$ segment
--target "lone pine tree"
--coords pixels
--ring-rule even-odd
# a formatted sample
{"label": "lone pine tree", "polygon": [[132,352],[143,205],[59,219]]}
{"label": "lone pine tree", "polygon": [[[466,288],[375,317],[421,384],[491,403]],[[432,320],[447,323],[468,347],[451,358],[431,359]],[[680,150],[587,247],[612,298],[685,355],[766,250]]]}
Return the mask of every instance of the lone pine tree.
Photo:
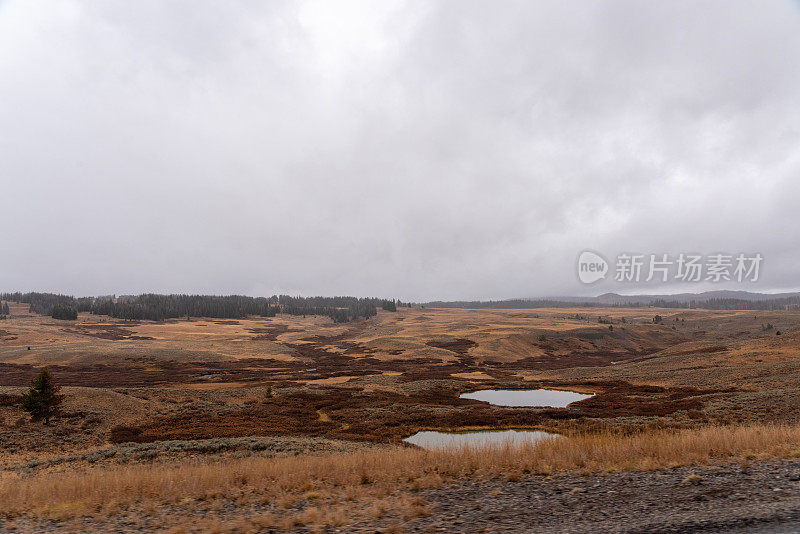
{"label": "lone pine tree", "polygon": [[44,419],[45,425],[49,425],[50,418],[57,414],[59,406],[63,397],[59,394],[60,386],[56,384],[48,368],[45,367],[33,380],[28,392],[22,396],[22,408],[30,414],[34,422]]}

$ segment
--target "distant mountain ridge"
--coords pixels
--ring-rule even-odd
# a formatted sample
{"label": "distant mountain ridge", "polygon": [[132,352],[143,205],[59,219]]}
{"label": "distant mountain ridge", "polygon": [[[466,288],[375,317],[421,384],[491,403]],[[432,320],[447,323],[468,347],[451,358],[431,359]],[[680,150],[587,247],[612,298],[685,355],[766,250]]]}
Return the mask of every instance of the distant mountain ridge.
{"label": "distant mountain ridge", "polygon": [[637,295],[622,295],[615,293],[608,293],[593,297],[572,297],[568,296],[556,297],[498,300],[500,301],[435,301],[421,304],[430,307],[455,308],[478,308],[501,309],[584,306],[593,307],[612,306],[694,308],[717,309],[800,309],[800,292],[777,293],[773,294],[742,291],[719,290],[696,293],[687,293],[656,295],[641,294]]}
{"label": "distant mountain ridge", "polygon": [[768,294],[744,291],[721,290],[696,293],[688,293],[653,295],[642,294],[636,295],[622,295],[615,293],[608,293],[589,299],[605,305],[615,305],[635,303],[649,303],[655,301],[678,302],[706,302],[713,299],[731,299],[755,302],[800,297],[800,292]]}

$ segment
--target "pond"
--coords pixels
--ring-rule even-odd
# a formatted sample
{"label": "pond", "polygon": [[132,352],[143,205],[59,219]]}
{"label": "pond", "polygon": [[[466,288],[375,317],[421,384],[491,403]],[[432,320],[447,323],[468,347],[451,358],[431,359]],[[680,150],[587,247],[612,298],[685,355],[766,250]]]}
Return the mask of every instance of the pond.
{"label": "pond", "polygon": [[472,399],[487,402],[493,405],[511,407],[564,407],[571,403],[589,398],[594,395],[583,394],[570,391],[546,389],[535,389],[533,390],[481,390],[460,395],[460,398]]}
{"label": "pond", "polygon": [[487,445],[512,444],[516,445],[528,442],[533,443],[551,437],[556,437],[558,435],[540,431],[522,430],[486,430],[488,431],[464,432],[454,432],[422,431],[404,439],[404,441],[426,449],[451,448],[458,448],[466,445],[477,447]]}

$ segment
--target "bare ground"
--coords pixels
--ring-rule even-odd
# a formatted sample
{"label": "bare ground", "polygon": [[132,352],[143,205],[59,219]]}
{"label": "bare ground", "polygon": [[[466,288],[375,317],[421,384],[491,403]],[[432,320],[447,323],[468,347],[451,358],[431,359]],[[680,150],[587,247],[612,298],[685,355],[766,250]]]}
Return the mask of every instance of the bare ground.
{"label": "bare ground", "polygon": [[[800,524],[800,463],[793,461],[757,463],[745,468],[739,465],[673,469],[653,472],[627,472],[608,475],[533,477],[514,482],[500,481],[479,484],[467,483],[422,493],[435,512],[430,516],[406,522],[404,529],[410,532],[503,532],[628,533],[661,532],[667,533],[726,532],[733,528],[756,532],[760,529]],[[362,531],[374,531],[374,525],[361,525]]]}

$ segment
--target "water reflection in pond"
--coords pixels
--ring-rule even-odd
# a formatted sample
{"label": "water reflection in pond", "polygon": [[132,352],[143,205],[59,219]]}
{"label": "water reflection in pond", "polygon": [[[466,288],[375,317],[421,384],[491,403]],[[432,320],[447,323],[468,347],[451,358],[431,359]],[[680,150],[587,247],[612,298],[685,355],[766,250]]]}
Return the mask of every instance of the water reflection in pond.
{"label": "water reflection in pond", "polygon": [[463,398],[484,401],[496,406],[519,407],[564,407],[571,403],[592,397],[592,395],[578,393],[570,391],[543,389],[533,390],[481,390],[460,395]]}
{"label": "water reflection in pond", "polygon": [[421,431],[403,440],[426,449],[449,448],[457,448],[467,445],[474,447],[487,445],[510,444],[519,445],[528,442],[533,443],[549,437],[554,437],[558,435],[540,431],[520,430],[492,430],[488,431],[466,432],[455,432]]}

